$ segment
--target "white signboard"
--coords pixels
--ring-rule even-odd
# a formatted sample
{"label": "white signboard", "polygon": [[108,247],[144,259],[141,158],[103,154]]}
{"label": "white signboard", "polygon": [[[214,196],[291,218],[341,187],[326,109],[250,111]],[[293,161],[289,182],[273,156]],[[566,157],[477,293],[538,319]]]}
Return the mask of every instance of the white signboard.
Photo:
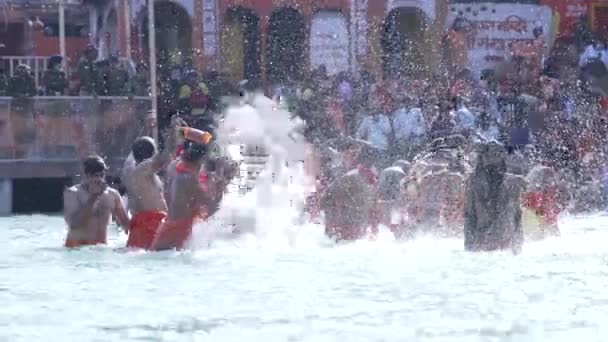
{"label": "white signboard", "polygon": [[340,13],[333,11],[321,11],[314,15],[312,19],[310,41],[310,57],[311,67],[314,69],[324,64],[327,69],[328,74],[332,75],[344,71],[349,71],[350,67],[349,60],[349,35],[345,18]]}
{"label": "white signboard", "polygon": [[468,64],[472,72],[478,74],[484,69],[491,68],[506,57],[512,43],[529,42],[533,39],[533,29],[539,26],[543,28],[545,43],[549,43],[552,20],[552,11],[548,6],[515,4],[477,3],[479,4],[456,4],[450,5],[446,23],[446,29],[450,28],[456,17],[460,14],[473,25],[473,30],[469,34],[467,43],[468,51]]}

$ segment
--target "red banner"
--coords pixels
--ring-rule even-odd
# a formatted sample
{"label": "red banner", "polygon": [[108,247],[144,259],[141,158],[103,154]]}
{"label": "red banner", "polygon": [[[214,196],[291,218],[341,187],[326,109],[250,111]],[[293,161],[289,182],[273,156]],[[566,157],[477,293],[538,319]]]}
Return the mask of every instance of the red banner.
{"label": "red banner", "polygon": [[566,36],[570,34],[573,26],[581,16],[587,15],[587,11],[590,0],[540,0],[541,5],[546,5],[552,8],[555,13],[559,15],[559,29],[558,36]]}

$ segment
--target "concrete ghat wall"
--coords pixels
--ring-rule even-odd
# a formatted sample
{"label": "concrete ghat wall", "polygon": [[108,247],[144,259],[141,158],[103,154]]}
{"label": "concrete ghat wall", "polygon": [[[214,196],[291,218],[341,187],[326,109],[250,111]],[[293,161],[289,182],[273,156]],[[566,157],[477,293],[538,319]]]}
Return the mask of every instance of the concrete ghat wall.
{"label": "concrete ghat wall", "polygon": [[12,179],[0,179],[0,216],[6,216],[12,213]]}

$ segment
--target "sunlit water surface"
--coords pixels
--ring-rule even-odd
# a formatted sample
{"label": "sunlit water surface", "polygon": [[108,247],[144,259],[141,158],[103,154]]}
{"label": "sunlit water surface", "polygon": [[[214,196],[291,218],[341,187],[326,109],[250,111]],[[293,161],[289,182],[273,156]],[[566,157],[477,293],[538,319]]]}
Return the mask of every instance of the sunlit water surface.
{"label": "sunlit water surface", "polygon": [[[309,223],[300,215],[306,193],[310,190],[304,166],[304,143],[285,134],[297,126],[269,100],[258,96],[247,106],[230,109],[221,128],[220,143],[238,160],[238,144],[265,145],[270,158],[253,191],[239,197],[236,181],[212,222],[196,227],[189,251],[148,253],[123,249],[127,237],[112,227],[108,245],[71,250],[62,248],[66,228],[60,216],[22,216],[0,219],[0,341],[315,341],[569,341],[608,341],[608,251],[608,216],[561,220],[562,237],[525,244],[522,256],[505,253],[465,253],[462,240],[421,237],[409,242],[396,242],[384,229],[377,240],[337,246],[326,239],[320,226]],[[244,234],[234,239],[227,233],[234,224]],[[240,166],[247,171],[246,161]]]}
{"label": "sunlit water surface", "polygon": [[608,290],[606,283],[608,272],[608,219],[600,217],[562,220],[563,237],[555,239],[528,243],[520,257],[504,253],[466,253],[461,240],[422,238],[409,242],[395,242],[385,235],[378,240],[335,246],[324,241],[319,227],[307,226],[291,229],[289,238],[281,239],[247,236],[188,251],[151,253],[124,250],[125,236],[114,229],[108,246],[67,250],[61,247],[65,233],[62,218],[47,216],[19,216],[0,219],[0,238],[4,246],[0,250],[0,341],[126,341],[130,340],[165,341],[539,341],[605,341],[608,337]]}

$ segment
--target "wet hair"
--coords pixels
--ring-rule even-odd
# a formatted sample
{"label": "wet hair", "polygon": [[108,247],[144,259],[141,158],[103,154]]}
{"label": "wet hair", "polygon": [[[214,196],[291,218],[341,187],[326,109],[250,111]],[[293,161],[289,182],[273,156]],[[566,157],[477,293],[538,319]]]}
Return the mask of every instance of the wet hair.
{"label": "wet hair", "polygon": [[150,158],[156,153],[156,148],[152,139],[148,137],[141,137],[136,139],[132,146],[132,153],[136,163],[140,163],[145,160]]}
{"label": "wet hair", "polygon": [[208,149],[206,145],[200,144],[195,142],[187,141],[184,144],[184,150],[182,156],[183,159],[190,162],[198,162],[202,160],[207,154]]}
{"label": "wet hair", "polygon": [[83,170],[85,175],[93,175],[101,172],[105,172],[107,169],[107,167],[104,161],[100,156],[94,155],[95,156],[90,156],[84,159],[83,162]]}
{"label": "wet hair", "polygon": [[[477,170],[483,169],[487,169],[488,167],[495,166],[497,171],[501,173],[505,173],[508,171],[506,157],[507,159],[508,148],[502,144],[494,140],[487,143],[483,144],[478,147],[478,161],[476,167]],[[501,153],[501,160],[496,164],[492,165],[487,163],[487,156],[493,153]]]}
{"label": "wet hair", "polygon": [[377,158],[376,152],[377,154],[378,152],[373,150],[371,147],[367,146],[363,146],[358,153],[356,157],[356,161],[361,164],[368,167],[372,166]]}

